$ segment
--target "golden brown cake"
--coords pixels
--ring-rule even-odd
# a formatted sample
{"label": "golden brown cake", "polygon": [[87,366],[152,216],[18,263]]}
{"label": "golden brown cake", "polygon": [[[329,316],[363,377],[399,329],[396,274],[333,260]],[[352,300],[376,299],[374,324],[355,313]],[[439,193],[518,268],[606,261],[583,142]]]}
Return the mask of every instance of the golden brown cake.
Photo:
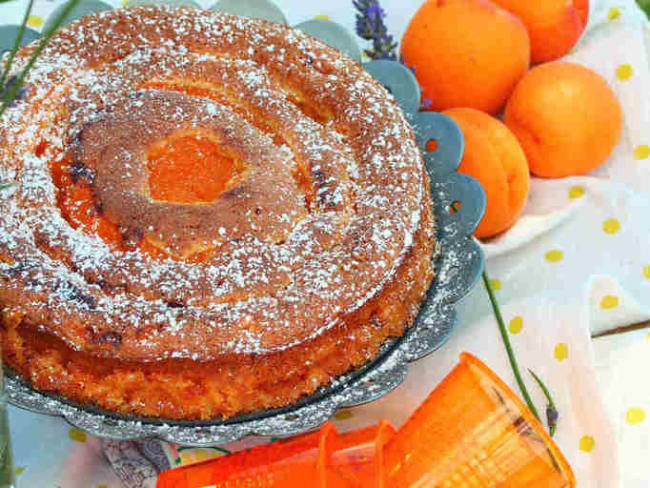
{"label": "golden brown cake", "polygon": [[[196,10],[146,7],[111,11],[73,23],[56,34],[0,125],[0,180],[15,184],[0,194],[0,296],[3,360],[33,388],[120,413],[171,419],[208,419],[288,405],[336,377],[373,359],[387,338],[401,335],[413,322],[433,274],[434,225],[427,176],[412,131],[393,98],[357,64],[307,35],[281,25]],[[18,68],[35,48],[33,44],[19,52]]]}

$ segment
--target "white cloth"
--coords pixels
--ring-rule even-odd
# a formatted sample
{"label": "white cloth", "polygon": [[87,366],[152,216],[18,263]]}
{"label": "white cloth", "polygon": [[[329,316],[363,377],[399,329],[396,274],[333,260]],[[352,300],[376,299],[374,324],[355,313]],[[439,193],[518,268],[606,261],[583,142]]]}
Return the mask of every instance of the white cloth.
{"label": "white cloth", "polygon": [[[501,285],[496,292],[522,369],[531,368],[545,381],[556,401],[560,414],[556,440],[574,469],[581,487],[650,487],[650,383],[641,374],[650,370],[650,339],[645,331],[591,340],[591,333],[650,319],[650,160],[647,148],[650,143],[650,79],[648,50],[650,39],[648,21],[632,0],[592,0],[588,31],[568,59],[586,65],[604,76],[614,89],[623,107],[625,120],[622,140],[607,163],[589,176],[556,180],[532,179],[531,194],[523,216],[508,233],[485,245],[488,274]],[[517,391],[483,285],[479,285],[458,307],[460,324],[445,347],[428,357],[411,365],[407,380],[391,394],[371,404],[337,414],[339,429],[354,429],[387,418],[399,426],[454,365],[461,350],[477,354]],[[117,486],[115,478],[90,437],[83,444],[69,439],[64,422],[10,409],[17,465],[27,467],[19,478],[19,486],[61,486],[68,488],[95,486]],[[331,0],[325,3],[293,0],[278,0],[291,25],[323,14],[353,30],[355,17],[350,0]],[[420,0],[383,0],[389,32],[399,39]],[[18,22],[27,1],[14,1],[0,5],[0,23]],[[43,18],[62,0],[37,1],[34,14]],[[526,373],[527,382],[540,411],[544,410],[544,398]],[[63,441],[42,441],[40,432],[58,432]],[[206,457],[205,452],[184,452],[185,457]],[[239,442],[230,448],[240,448],[249,442]],[[199,1],[206,7],[212,1]]]}

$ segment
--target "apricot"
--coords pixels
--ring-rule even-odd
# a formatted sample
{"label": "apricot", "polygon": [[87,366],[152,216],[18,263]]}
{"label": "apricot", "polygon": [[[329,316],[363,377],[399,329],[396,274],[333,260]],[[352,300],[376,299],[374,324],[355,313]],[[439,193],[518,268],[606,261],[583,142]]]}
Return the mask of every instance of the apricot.
{"label": "apricot", "polygon": [[233,160],[222,153],[217,143],[208,137],[203,137],[197,134],[186,134],[160,141],[149,149],[147,164],[149,171],[149,188],[151,197],[155,200],[182,203],[212,202],[226,189],[229,182],[236,174],[236,170]]}
{"label": "apricot", "polygon": [[486,195],[487,202],[485,214],[474,233],[477,238],[487,238],[503,232],[513,225],[523,209],[528,196],[530,179],[526,157],[516,138],[503,123],[487,114],[471,108],[456,108],[445,111],[460,127],[465,139],[465,151],[458,171],[469,175],[477,179],[483,187]]}
{"label": "apricot", "polygon": [[566,54],[576,43],[584,30],[588,20],[589,6],[589,0],[545,0],[538,2],[530,2],[519,0],[492,0],[497,4],[511,12],[520,18],[526,26],[530,37],[531,51],[531,62],[535,64],[554,60]]}
{"label": "apricot", "polygon": [[586,174],[601,165],[609,156],[619,140],[622,126],[622,112],[620,104],[613,91],[605,80],[592,70],[577,64],[562,62],[553,62],[540,65],[532,69],[516,87],[506,107],[504,121],[519,141],[526,155],[531,172],[539,177],[556,178]]}
{"label": "apricot", "polygon": [[517,17],[488,0],[429,0],[422,5],[410,22],[401,41],[401,54],[406,65],[415,69],[415,75],[422,89],[424,108],[438,111],[456,107],[470,107],[494,114],[500,111],[516,84],[529,67],[530,49],[528,34],[524,25]]}

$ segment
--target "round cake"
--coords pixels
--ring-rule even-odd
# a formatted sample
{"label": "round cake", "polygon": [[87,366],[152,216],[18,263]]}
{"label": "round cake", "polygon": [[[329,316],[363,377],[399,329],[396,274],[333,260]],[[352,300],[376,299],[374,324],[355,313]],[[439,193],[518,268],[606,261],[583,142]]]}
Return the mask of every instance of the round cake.
{"label": "round cake", "polygon": [[[393,97],[355,62],[299,31],[278,24],[192,9],[141,7],[106,12],[72,23],[54,36],[0,124],[0,182],[11,184],[0,193],[0,327],[4,363],[36,390],[57,394],[75,403],[143,417],[174,419],[215,419],[287,405],[374,359],[388,338],[400,336],[413,322],[433,276],[434,225],[428,178],[413,133]],[[31,44],[20,51],[13,71],[17,74],[37,46]]]}

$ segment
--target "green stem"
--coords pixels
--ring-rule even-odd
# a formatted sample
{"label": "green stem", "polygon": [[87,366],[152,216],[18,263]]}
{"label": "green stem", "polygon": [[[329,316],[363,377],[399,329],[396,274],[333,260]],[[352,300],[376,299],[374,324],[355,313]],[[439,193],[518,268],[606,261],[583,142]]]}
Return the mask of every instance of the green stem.
{"label": "green stem", "polygon": [[[546,398],[549,406],[554,412],[558,412],[556,406],[548,389],[544,383],[532,370],[528,369],[529,372],[533,377],[539,386]],[[551,437],[553,437],[555,433],[556,427],[556,423],[549,423],[548,428],[549,426],[549,432]]]}
{"label": "green stem", "polygon": [[21,44],[24,32],[30,15],[32,10],[34,0],[29,0],[29,1],[24,17],[9,55],[2,73],[0,77],[0,88],[4,87],[4,85],[9,73],[15,56]]}
{"label": "green stem", "polygon": [[48,30],[44,34],[39,44],[26,65],[23,69],[15,82],[11,85],[0,109],[0,118],[4,113],[12,101],[13,101],[21,87],[28,73],[35,63],[49,42],[51,38],[56,31],[70,12],[77,4],[80,0],[70,0],[65,6]]}
{"label": "green stem", "polygon": [[486,272],[483,271],[482,276],[495,316],[513,372],[518,385],[524,399],[529,408],[539,421],[540,417],[534,405],[521,375],[515,355],[511,345],[503,318],[500,311],[499,306],[491,286]]}

